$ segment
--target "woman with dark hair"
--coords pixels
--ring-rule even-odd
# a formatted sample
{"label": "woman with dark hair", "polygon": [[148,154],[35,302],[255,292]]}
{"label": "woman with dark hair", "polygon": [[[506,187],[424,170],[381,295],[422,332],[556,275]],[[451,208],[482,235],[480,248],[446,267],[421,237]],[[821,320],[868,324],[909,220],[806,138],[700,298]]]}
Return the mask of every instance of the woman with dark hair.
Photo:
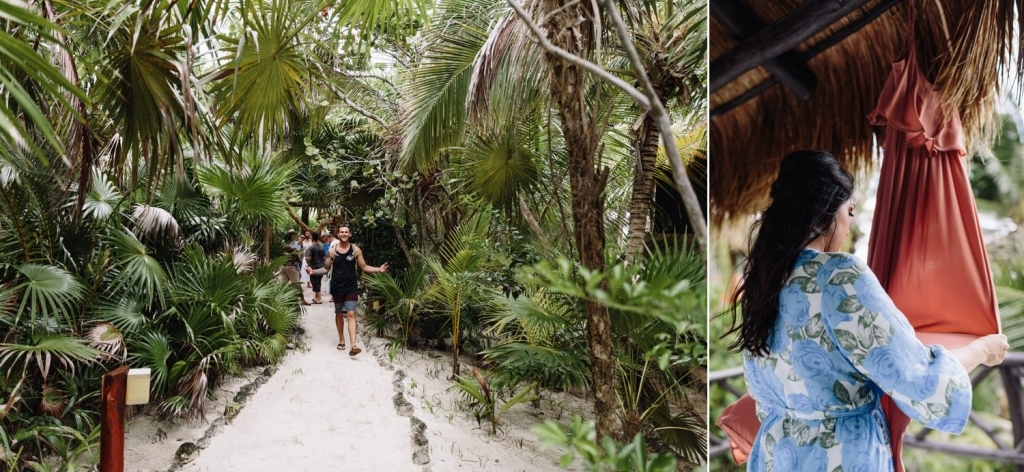
{"label": "woman with dark hair", "polygon": [[891,396],[902,412],[929,427],[956,434],[964,430],[971,407],[972,387],[967,372],[980,364],[1000,364],[1009,346],[1002,334],[984,336],[954,351],[919,343],[908,320],[893,304],[867,266],[855,256],[840,251],[848,235],[853,214],[853,178],[832,155],[821,151],[798,151],[786,156],[770,192],[771,202],[754,227],[744,277],[732,300],[732,315],[741,323],[730,331],[740,333],[732,348],[742,350],[748,391],[757,403],[757,414],[762,423],[750,452],[747,471],[834,471],[891,471],[894,467],[886,421],[878,401],[883,393]]}

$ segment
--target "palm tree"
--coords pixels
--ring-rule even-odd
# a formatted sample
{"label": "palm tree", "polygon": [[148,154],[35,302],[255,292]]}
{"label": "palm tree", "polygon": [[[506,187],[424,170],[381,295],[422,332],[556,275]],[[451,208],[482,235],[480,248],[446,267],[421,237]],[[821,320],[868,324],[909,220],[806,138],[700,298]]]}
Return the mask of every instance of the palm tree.
{"label": "palm tree", "polygon": [[[544,53],[530,42],[528,29],[504,3],[496,0],[453,0],[442,5],[431,28],[426,31],[427,48],[419,67],[411,71],[405,94],[411,100],[400,166],[413,171],[443,167],[450,160],[464,165],[466,189],[503,207],[517,210],[535,233],[542,233],[542,222],[531,211],[526,199],[546,174],[553,177],[544,199],[556,206],[566,234],[570,232],[566,221],[572,219],[571,237],[567,238],[585,268],[602,271],[605,265],[605,189],[616,168],[603,169],[604,164],[619,161],[608,154],[616,149],[616,127],[608,124],[623,121],[623,114],[637,116],[636,108],[620,92],[610,91],[577,66],[562,61],[556,54]],[[666,98],[682,98],[688,104],[701,105],[689,95],[698,96],[704,48],[698,25],[705,9],[702,3],[678,9],[658,3],[622,6],[637,9],[628,15],[635,30],[648,32],[653,39],[644,43],[652,64],[666,65],[669,70],[661,80]],[[578,3],[542,2],[534,4],[536,15],[544,14],[548,40],[572,54],[596,60],[592,16]],[[596,411],[611,411],[614,405],[614,361],[611,356],[607,313],[596,305],[587,305],[589,338],[592,354]],[[563,207],[559,196],[566,179],[571,196],[570,212]],[[639,184],[637,202],[649,205],[651,194]],[[598,430],[605,434],[611,433],[611,419],[598,419]],[[555,166],[543,166],[545,158],[550,163],[563,159],[567,180]],[[643,155],[649,160],[658,154],[656,144]],[[639,207],[632,213],[645,219],[648,211]],[[657,134],[644,133],[649,142],[657,144]],[[602,59],[611,64],[617,56],[610,54]],[[542,61],[547,68],[525,67]],[[551,125],[555,123],[557,140],[552,138]],[[478,162],[476,169],[464,164]],[[487,137],[500,135],[504,141]]]}

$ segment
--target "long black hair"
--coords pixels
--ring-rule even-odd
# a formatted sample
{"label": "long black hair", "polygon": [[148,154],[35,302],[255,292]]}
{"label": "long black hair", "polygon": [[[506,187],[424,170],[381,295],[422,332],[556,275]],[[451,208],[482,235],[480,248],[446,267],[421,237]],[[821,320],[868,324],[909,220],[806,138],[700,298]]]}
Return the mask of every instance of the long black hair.
{"label": "long black hair", "polygon": [[[768,356],[769,342],[779,309],[779,297],[802,249],[814,240],[832,231],[837,212],[852,196],[854,182],[852,177],[830,153],[804,150],[791,153],[784,158],[777,178],[772,185],[770,195],[771,201],[751,230],[751,243],[742,280],[732,299],[732,304],[729,310],[733,315],[733,325],[727,334],[739,331],[739,336],[729,349],[747,351],[755,356]],[[743,318],[738,329],[735,322],[739,318]]]}

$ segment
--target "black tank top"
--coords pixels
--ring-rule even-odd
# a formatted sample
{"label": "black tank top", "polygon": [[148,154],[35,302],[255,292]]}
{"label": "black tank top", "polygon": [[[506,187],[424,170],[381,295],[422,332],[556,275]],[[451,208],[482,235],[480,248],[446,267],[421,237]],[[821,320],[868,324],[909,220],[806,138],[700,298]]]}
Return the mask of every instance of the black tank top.
{"label": "black tank top", "polygon": [[334,258],[332,265],[331,286],[331,294],[335,293],[344,294],[358,291],[358,278],[356,268],[355,245],[350,244],[349,251],[342,253],[337,253]]}

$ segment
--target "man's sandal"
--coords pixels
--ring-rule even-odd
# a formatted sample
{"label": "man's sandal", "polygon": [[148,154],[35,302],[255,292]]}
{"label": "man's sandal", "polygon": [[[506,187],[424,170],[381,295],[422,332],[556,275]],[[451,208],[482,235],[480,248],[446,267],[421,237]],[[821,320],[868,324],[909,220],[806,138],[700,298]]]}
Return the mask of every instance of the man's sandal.
{"label": "man's sandal", "polygon": [[339,343],[337,346],[337,350],[344,350],[346,346],[344,343]]}
{"label": "man's sandal", "polygon": [[351,356],[355,356],[361,352],[361,350],[359,347],[355,346],[350,350],[349,355]]}

